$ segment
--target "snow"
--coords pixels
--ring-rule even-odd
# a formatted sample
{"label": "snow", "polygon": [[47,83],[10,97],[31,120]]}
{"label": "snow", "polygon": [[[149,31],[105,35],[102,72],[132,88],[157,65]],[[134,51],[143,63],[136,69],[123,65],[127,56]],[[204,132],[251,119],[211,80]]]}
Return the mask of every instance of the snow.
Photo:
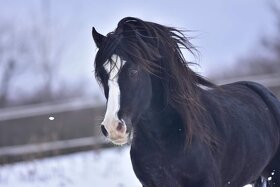
{"label": "snow", "polygon": [[100,151],[90,151],[55,157],[6,165],[0,167],[0,187],[74,187],[105,187],[109,186],[112,187],[139,187],[141,186],[133,172],[129,155],[129,147],[124,147],[122,148],[113,148]]}
{"label": "snow", "polygon": [[[41,159],[5,165],[0,167],[0,187],[82,187],[137,187],[141,187],[141,186],[132,169],[129,153],[129,146],[125,146],[120,148],[112,148],[99,151],[89,151]],[[251,187],[251,185],[247,185],[246,187]]]}

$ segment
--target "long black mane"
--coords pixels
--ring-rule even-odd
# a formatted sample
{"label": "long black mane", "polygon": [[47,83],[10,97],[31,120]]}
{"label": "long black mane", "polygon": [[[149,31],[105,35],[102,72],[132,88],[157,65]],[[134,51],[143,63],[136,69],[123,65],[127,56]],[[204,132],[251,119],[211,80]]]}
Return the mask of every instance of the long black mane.
{"label": "long black mane", "polygon": [[136,18],[127,17],[121,20],[114,32],[109,33],[106,38],[102,43],[97,54],[95,63],[95,74],[98,80],[102,81],[102,67],[106,61],[110,61],[111,55],[116,54],[125,60],[137,63],[143,68],[151,74],[160,78],[164,84],[166,100],[165,102],[178,111],[184,121],[187,140],[189,142],[194,134],[198,135],[208,142],[213,140],[206,126],[201,121],[201,116],[200,114],[203,110],[200,104],[199,98],[196,92],[200,85],[213,88],[214,84],[213,84],[196,73],[189,68],[190,63],[184,57],[181,50],[183,48],[187,49],[190,53],[194,54],[196,50],[182,31],[175,28],[141,20]]}
{"label": "long black mane", "polygon": [[[132,131],[125,128],[135,127],[132,132],[134,134],[130,152],[133,169],[143,186],[150,187],[190,186],[201,187],[243,186],[249,183],[262,187],[266,182],[270,186],[280,187],[280,130],[280,102],[270,91],[261,85],[253,82],[243,81],[225,85],[216,86],[191,70],[189,66],[191,63],[184,59],[181,49],[185,48],[191,53],[196,53],[195,49],[181,30],[134,18],[128,17],[121,20],[114,32],[109,33],[106,37],[92,29],[93,38],[99,50],[95,59],[95,75],[104,87],[104,91],[108,102],[114,90],[108,91],[112,83],[109,79],[110,73],[104,63],[111,63],[110,68],[119,67],[119,60],[113,59],[115,54],[127,62],[116,77],[120,92],[116,91],[120,96],[119,101],[120,107],[117,114],[111,113],[113,120],[106,120],[106,114],[101,126],[101,132],[114,143],[127,143],[126,135]],[[130,70],[134,70],[138,73],[133,77],[129,76]],[[208,87],[212,89],[204,89],[200,86]],[[181,133],[183,127],[185,132]],[[117,115],[118,119],[113,119]]]}

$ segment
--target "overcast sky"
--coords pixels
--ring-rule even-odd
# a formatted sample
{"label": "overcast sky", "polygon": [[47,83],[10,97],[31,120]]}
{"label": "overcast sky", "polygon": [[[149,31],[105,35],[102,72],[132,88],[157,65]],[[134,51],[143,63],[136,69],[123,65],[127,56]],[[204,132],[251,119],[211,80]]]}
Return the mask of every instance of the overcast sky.
{"label": "overcast sky", "polygon": [[[201,66],[200,72],[204,74],[214,73],[230,66],[235,59],[246,54],[254,51],[254,47],[261,36],[272,34],[274,26],[274,20],[269,7],[268,0],[213,0],[209,1],[201,0],[134,0],[113,0],[109,1],[101,0],[59,0],[61,1],[50,0],[51,13],[53,22],[57,22],[63,25],[61,28],[67,28],[61,31],[69,37],[67,45],[69,45],[67,55],[64,59],[62,71],[63,76],[69,77],[73,81],[77,80],[82,77],[94,82],[92,70],[93,70],[93,62],[96,48],[92,41],[91,34],[91,27],[94,26],[100,32],[105,34],[113,30],[121,18],[128,16],[134,16],[143,19],[163,24],[195,31],[189,34],[197,38],[192,41],[198,48],[201,54],[199,62]],[[34,19],[29,15],[40,15],[41,7],[40,3],[47,0],[0,0],[0,15],[2,19],[14,20],[18,22],[23,26]]]}

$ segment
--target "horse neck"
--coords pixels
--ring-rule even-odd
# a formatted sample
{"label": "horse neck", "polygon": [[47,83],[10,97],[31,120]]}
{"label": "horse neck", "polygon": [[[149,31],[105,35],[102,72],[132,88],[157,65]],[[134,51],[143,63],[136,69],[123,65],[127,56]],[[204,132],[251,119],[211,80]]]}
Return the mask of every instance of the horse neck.
{"label": "horse neck", "polygon": [[137,134],[142,133],[144,137],[153,141],[157,140],[162,142],[165,141],[170,141],[165,137],[171,134],[175,136],[178,134],[177,138],[181,136],[184,130],[183,122],[178,111],[173,108],[170,104],[166,102],[166,97],[164,89],[162,82],[158,79],[154,78],[152,81],[152,87],[153,95],[151,101],[150,107],[146,110],[139,121],[137,125]]}

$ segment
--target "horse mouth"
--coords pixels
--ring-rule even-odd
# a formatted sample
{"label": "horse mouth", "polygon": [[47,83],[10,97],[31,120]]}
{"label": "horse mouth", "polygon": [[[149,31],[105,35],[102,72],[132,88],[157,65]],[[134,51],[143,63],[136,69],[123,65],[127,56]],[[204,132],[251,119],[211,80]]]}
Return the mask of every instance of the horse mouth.
{"label": "horse mouth", "polygon": [[113,144],[118,145],[123,145],[127,143],[128,143],[128,134],[124,134],[126,135],[124,137],[112,138],[109,137],[109,139]]}

